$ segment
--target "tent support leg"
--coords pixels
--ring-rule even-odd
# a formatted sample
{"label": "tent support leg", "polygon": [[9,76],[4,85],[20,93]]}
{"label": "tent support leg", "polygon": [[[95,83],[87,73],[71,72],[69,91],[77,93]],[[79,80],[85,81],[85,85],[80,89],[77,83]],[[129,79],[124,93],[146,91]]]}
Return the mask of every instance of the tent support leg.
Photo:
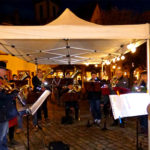
{"label": "tent support leg", "polygon": [[[147,39],[147,89],[150,96],[150,39]],[[150,150],[150,115],[148,115],[148,150]]]}

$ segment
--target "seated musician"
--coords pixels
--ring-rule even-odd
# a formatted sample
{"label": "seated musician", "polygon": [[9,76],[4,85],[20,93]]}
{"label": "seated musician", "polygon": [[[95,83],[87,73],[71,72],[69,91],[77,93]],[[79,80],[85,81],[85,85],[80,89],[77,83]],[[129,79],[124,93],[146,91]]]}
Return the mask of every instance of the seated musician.
{"label": "seated musician", "polygon": [[[88,98],[90,106],[90,108],[92,115],[94,124],[99,125],[100,125],[101,119],[101,111],[100,106],[101,92],[99,91],[89,91],[88,94]],[[91,74],[92,78],[89,80],[92,82],[96,82],[101,80],[97,77],[97,75],[96,71],[92,71]]]}
{"label": "seated musician", "polygon": [[[116,69],[115,75],[116,73],[115,86],[115,87],[127,89],[129,88],[129,83],[128,79],[123,76],[123,70],[119,69],[117,71]],[[114,126],[118,125],[118,120],[114,120],[113,124],[111,125]],[[124,119],[122,119],[122,124],[121,122],[120,127],[124,128],[125,127],[124,124]],[[114,91],[112,92],[116,93],[116,91]],[[121,92],[120,94],[122,94]]]}
{"label": "seated musician", "polygon": [[0,83],[0,150],[8,150],[7,145],[7,140],[8,124],[9,120],[11,120],[17,116],[17,112],[15,104],[11,102],[14,102],[14,98],[16,95],[11,93],[11,94],[4,92],[6,91],[4,85],[5,87],[4,82],[4,77],[6,74],[7,69],[6,68],[6,63],[2,61],[0,61],[0,80],[1,78]]}
{"label": "seated musician", "polygon": [[68,83],[67,88],[62,89],[61,93],[62,97],[63,99],[64,97],[65,107],[65,112],[66,118],[70,116],[71,114],[71,109],[69,108],[73,107],[75,111],[75,120],[79,120],[79,110],[78,97],[78,93],[77,95],[76,91],[73,90],[73,86],[72,83]]}
{"label": "seated musician", "polygon": [[[43,79],[42,81],[43,75],[42,70],[40,69],[37,70],[37,75],[32,78],[32,83],[34,87],[34,92],[39,93],[44,91],[45,90],[42,86],[42,83],[44,83]],[[42,117],[41,113],[42,109],[44,113],[44,118],[46,122],[48,119],[48,113],[47,104],[47,100],[45,100],[41,107],[38,109],[37,114],[37,119],[41,122],[42,121]],[[37,125],[37,120],[35,119],[34,125]]]}

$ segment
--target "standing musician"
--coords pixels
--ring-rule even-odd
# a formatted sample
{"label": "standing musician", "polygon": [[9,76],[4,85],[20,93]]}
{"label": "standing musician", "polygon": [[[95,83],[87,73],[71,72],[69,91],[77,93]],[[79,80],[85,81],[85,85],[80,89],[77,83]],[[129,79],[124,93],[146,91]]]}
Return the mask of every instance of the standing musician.
{"label": "standing musician", "polygon": [[[123,76],[123,70],[119,69],[117,70],[116,71],[116,75],[115,84],[113,85],[115,90],[115,87],[117,89],[118,88],[119,89],[120,87],[120,92],[122,92],[124,93],[123,89],[128,89],[129,88],[129,84],[128,79]],[[114,126],[118,125],[118,120],[114,120],[113,124],[111,125]],[[122,119],[122,124],[120,124],[120,127],[124,128],[124,119]],[[115,92],[117,91],[112,91]],[[123,93],[119,93],[121,94]]]}
{"label": "standing musician", "polygon": [[[88,94],[88,98],[90,106],[90,108],[94,122],[94,124],[100,125],[101,119],[101,113],[100,106],[101,92],[99,91],[89,91]],[[101,82],[99,78],[98,79],[96,71],[92,71],[91,74],[92,78],[89,80],[92,82]]]}
{"label": "standing musician", "polygon": [[[65,103],[65,113],[66,117],[65,115],[66,118],[70,117],[70,112],[71,112],[70,108],[73,107],[75,111],[75,120],[77,120],[78,122],[79,118],[79,109],[78,98],[78,94],[73,88],[73,83],[72,83],[68,80],[66,83],[65,89],[64,87],[61,91],[62,98],[64,99]],[[70,73],[68,72],[67,71],[66,76],[65,78],[67,79],[71,79]]]}
{"label": "standing musician", "polygon": [[8,125],[8,121],[12,119],[17,116],[17,112],[16,107],[14,103],[15,102],[13,98],[17,96],[13,93],[14,94],[10,94],[7,92],[6,91],[4,80],[4,76],[6,75],[7,68],[6,70],[6,63],[2,61],[0,61],[0,150],[8,150],[7,145],[7,139]]}
{"label": "standing musician", "polygon": [[[43,74],[41,69],[38,69],[37,71],[37,75],[32,78],[32,83],[34,87],[33,91],[34,89],[34,93],[35,91],[37,93],[45,90],[46,89],[42,87],[42,83],[44,83],[44,80],[41,78],[43,78]],[[44,113],[45,122],[46,121],[48,120],[48,115],[47,104],[47,100],[45,100],[41,107],[38,109],[37,114],[37,118],[40,122],[42,120],[41,111],[42,109]],[[35,121],[35,126],[36,124],[36,119]]]}

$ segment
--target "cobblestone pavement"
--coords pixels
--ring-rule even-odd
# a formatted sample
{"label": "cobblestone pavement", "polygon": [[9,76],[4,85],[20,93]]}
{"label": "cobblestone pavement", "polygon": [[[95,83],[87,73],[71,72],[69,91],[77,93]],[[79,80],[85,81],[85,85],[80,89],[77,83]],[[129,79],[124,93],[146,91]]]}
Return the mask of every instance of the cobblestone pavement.
{"label": "cobblestone pavement", "polygon": [[[103,126],[104,119],[102,119],[101,125],[100,127],[94,126],[88,128],[87,126],[86,126],[89,119],[92,122],[91,116],[89,111],[89,107],[87,103],[87,101],[82,101],[80,105],[80,121],[76,121],[71,125],[62,125],[61,122],[61,117],[64,116],[64,107],[60,106],[59,107],[55,104],[48,104],[50,122],[42,124],[42,129],[38,130],[37,132],[33,131],[30,124],[30,150],[48,150],[47,146],[49,142],[54,141],[62,141],[65,143],[70,145],[70,149],[73,150],[136,150],[136,119],[134,118],[127,118],[126,120],[126,124],[125,128],[116,127],[112,127],[109,125],[113,122],[112,121],[111,117],[108,118],[107,125],[108,130],[104,131],[102,130]],[[11,150],[26,150],[27,148],[26,131],[26,120],[24,120],[24,130],[23,132],[19,134],[15,134],[15,138],[19,143],[19,145],[18,145],[8,149]],[[147,150],[148,148],[147,143],[148,145],[148,139],[146,135],[139,135],[139,141],[140,143],[141,141],[143,150]]]}

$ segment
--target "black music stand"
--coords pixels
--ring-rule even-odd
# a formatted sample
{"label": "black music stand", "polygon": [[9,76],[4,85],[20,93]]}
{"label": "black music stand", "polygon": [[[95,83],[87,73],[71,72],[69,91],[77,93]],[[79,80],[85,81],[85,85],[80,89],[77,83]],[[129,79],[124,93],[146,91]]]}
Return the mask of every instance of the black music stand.
{"label": "black music stand", "polygon": [[26,111],[27,111],[27,150],[30,150],[30,141],[29,126],[29,117],[30,115],[34,115],[43,103],[50,94],[51,92],[49,90],[45,90],[42,94],[33,105],[29,107]]}

